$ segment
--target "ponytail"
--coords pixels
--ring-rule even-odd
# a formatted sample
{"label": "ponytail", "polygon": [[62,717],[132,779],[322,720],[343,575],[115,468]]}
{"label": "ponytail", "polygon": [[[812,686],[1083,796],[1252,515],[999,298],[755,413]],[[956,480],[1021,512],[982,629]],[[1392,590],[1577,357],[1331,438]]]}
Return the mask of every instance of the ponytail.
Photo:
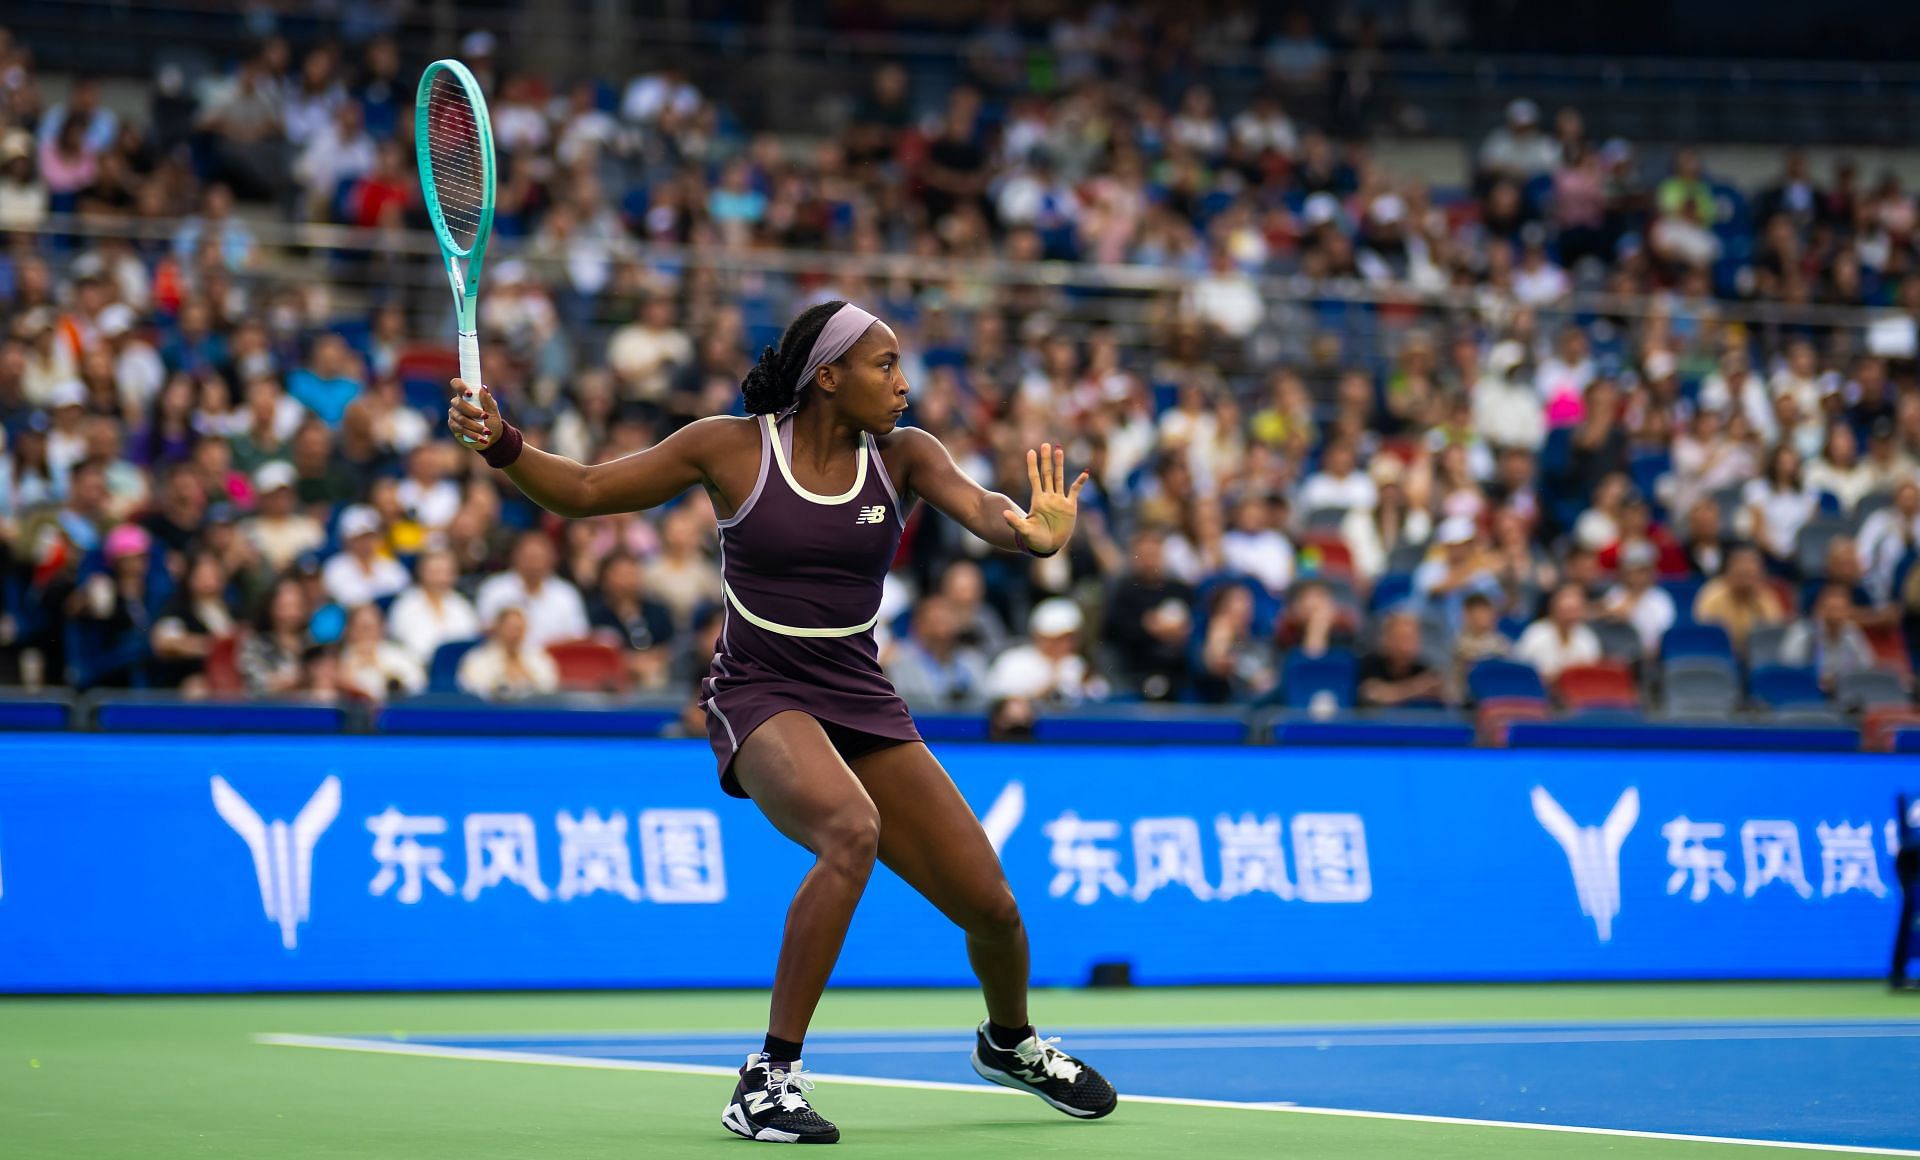
{"label": "ponytail", "polygon": [[778,347],[768,346],[763,349],[756,365],[749,370],[741,385],[747,412],[751,414],[780,414],[793,405],[801,385],[797,379],[807,363],[815,343],[829,319],[847,304],[842,300],[833,300],[810,307],[795,318],[781,337]]}

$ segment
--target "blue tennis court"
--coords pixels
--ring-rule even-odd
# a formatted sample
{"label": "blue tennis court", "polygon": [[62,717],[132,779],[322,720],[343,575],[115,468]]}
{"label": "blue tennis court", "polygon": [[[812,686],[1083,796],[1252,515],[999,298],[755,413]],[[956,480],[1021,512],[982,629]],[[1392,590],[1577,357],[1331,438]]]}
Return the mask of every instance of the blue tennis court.
{"label": "blue tennis court", "polygon": [[[1879,1150],[1920,1156],[1920,1024],[1919,1020],[1472,1024],[1057,1029],[1071,1049],[1096,1062],[1127,1096],[1458,1120]],[[608,1066],[734,1068],[750,1046],[746,1035],[575,1034],[458,1035],[308,1040],[307,1045],[546,1062],[593,1061]],[[980,1083],[968,1067],[969,1036],[947,1030],[819,1033],[808,1039],[807,1066],[825,1077],[946,1085]]]}

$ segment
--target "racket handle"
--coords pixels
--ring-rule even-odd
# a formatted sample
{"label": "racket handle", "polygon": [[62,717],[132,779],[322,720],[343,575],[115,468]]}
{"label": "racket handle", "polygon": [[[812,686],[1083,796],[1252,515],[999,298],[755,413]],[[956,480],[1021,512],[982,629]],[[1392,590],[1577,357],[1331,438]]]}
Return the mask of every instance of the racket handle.
{"label": "racket handle", "polygon": [[[465,385],[463,396],[465,401],[479,406],[479,390],[481,386],[481,368],[477,332],[463,331],[458,334],[458,350],[461,379]],[[461,441],[470,444],[476,442],[461,435]]]}

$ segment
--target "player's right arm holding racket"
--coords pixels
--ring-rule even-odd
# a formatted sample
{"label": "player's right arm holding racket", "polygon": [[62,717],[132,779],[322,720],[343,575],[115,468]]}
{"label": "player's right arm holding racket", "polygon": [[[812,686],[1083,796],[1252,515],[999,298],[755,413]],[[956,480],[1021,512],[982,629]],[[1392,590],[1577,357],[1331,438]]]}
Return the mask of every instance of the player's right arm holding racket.
{"label": "player's right arm holding racket", "polygon": [[[503,471],[521,491],[545,509],[568,519],[637,511],[662,505],[698,483],[715,487],[713,464],[744,464],[749,476],[735,494],[751,491],[751,474],[758,462],[757,435],[753,421],[724,416],[702,419],[686,425],[654,446],[610,462],[587,465],[522,443]],[[482,387],[475,402],[465,397],[463,380],[454,380],[448,428],[486,456],[503,437],[517,440],[518,434],[504,422],[490,391]]]}

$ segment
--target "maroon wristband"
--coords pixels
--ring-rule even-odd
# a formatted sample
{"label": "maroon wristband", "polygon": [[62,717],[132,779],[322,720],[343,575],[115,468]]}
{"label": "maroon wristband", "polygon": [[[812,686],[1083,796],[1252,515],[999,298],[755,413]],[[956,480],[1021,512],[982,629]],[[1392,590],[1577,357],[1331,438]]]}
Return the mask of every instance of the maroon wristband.
{"label": "maroon wristband", "polygon": [[522,451],[524,443],[521,432],[503,419],[501,436],[480,451],[481,456],[490,467],[497,469],[504,469],[516,462]]}
{"label": "maroon wristband", "polygon": [[1015,527],[1013,534],[1016,545],[1021,552],[1038,559],[1047,559],[1058,553],[1058,547],[1052,552],[1044,554],[1034,552],[1027,544],[1019,530]]}

